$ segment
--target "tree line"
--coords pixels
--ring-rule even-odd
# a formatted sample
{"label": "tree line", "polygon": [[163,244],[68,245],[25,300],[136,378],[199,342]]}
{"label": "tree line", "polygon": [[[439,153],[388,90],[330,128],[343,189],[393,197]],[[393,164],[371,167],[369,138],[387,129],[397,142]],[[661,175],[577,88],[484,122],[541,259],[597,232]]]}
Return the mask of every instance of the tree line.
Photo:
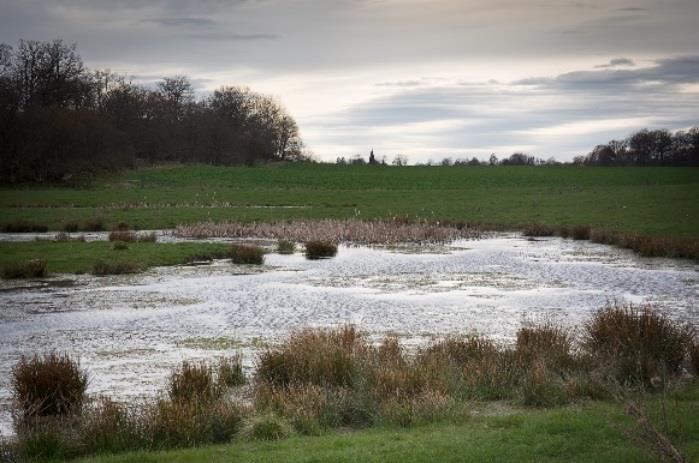
{"label": "tree line", "polygon": [[302,158],[302,144],[296,122],[276,100],[241,87],[223,87],[202,98],[196,98],[190,80],[183,76],[166,77],[153,88],[133,83],[111,72],[86,68],[75,45],[68,45],[59,40],[47,42],[21,40],[16,47],[0,43],[0,181],[10,183],[60,181],[74,176],[164,162],[197,162],[221,165],[250,164],[275,160],[294,160]]}
{"label": "tree line", "polygon": [[584,156],[579,156],[574,159],[574,164],[607,166],[618,165],[645,166],[699,166],[699,127],[694,127],[686,131],[681,130],[673,133],[667,130],[652,130],[644,129],[632,134],[624,140],[612,140],[605,144],[597,145],[591,152]]}
{"label": "tree line", "polygon": [[[501,159],[492,153],[487,161],[481,161],[477,157],[467,158],[455,158],[447,157],[435,162],[431,160],[424,163],[418,163],[414,165],[447,167],[496,165],[511,166],[531,166],[572,164],[577,165],[604,166],[699,166],[699,127],[694,127],[686,131],[680,130],[673,133],[665,129],[657,130],[642,129],[621,140],[613,140],[605,144],[597,145],[589,154],[577,156],[570,162],[560,162],[552,157],[545,160],[525,153],[517,152]],[[388,165],[386,158],[377,159],[372,150],[368,163],[360,154],[349,157],[338,157],[335,163],[341,165],[360,165],[371,164]],[[390,164],[396,166],[408,165],[407,157],[399,154],[394,157]]]}

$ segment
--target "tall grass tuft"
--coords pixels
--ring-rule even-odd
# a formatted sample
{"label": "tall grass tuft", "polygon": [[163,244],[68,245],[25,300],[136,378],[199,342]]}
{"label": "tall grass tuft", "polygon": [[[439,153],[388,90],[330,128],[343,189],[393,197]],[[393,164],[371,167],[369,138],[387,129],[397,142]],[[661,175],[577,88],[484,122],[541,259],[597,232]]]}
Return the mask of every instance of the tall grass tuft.
{"label": "tall grass tuft", "polygon": [[219,387],[224,389],[243,385],[246,381],[246,379],[242,364],[242,355],[236,354],[232,356],[219,358],[215,368]]}
{"label": "tall grass tuft", "polygon": [[293,254],[295,251],[296,246],[294,242],[292,241],[283,240],[279,240],[278,243],[277,248],[277,252],[280,254]]}
{"label": "tall grass tuft", "polygon": [[264,261],[264,251],[261,247],[244,245],[232,245],[229,250],[229,255],[233,263],[240,264],[261,265]]}
{"label": "tall grass tuft", "polygon": [[30,357],[22,356],[11,372],[11,385],[14,403],[21,418],[29,418],[47,416],[66,416],[80,412],[85,399],[85,393],[88,381],[87,374],[80,367],[79,363],[68,355],[52,352],[42,356],[36,355]]}
{"label": "tall grass tuft", "polygon": [[169,379],[167,392],[169,399],[173,402],[187,402],[191,401],[202,402],[208,402],[221,397],[222,391],[214,376],[211,366],[204,363],[192,363],[184,361],[181,366],[172,372]]}
{"label": "tall grass tuft", "polygon": [[42,278],[48,276],[46,260],[38,259],[32,259],[27,261],[5,264],[0,271],[0,275],[5,279],[37,278]]}
{"label": "tall grass tuft", "polygon": [[307,259],[314,260],[334,257],[337,253],[337,246],[331,242],[319,241],[309,241],[305,243],[305,255]]}
{"label": "tall grass tuft", "polygon": [[622,383],[641,383],[649,385],[679,374],[692,344],[692,333],[690,328],[675,324],[665,316],[647,307],[638,308],[631,306],[626,307],[611,305],[598,311],[585,326],[582,347],[591,357],[608,363],[613,370],[618,381]]}

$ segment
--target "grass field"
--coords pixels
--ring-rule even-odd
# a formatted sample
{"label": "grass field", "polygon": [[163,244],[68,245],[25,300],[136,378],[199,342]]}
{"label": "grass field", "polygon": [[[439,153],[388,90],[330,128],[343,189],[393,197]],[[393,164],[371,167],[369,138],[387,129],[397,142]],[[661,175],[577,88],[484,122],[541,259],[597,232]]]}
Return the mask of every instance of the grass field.
{"label": "grass field", "polygon": [[82,221],[97,216],[104,218],[108,229],[122,221],[140,229],[172,228],[178,224],[206,220],[269,220],[303,218],[380,218],[401,215],[432,220],[461,220],[510,227],[529,222],[539,222],[555,225],[588,224],[597,227],[651,234],[697,236],[699,228],[699,168],[584,168],[572,166],[532,167],[468,167],[458,168],[314,165],[310,164],[280,164],[257,167],[176,166],[144,169],[99,177],[88,188],[78,189],[31,186],[0,189],[0,224],[23,219],[46,224],[53,230],[60,230],[68,220]]}
{"label": "grass field", "polygon": [[33,259],[43,259],[47,264],[48,273],[87,273],[91,272],[95,263],[99,261],[130,261],[137,264],[143,269],[154,266],[175,265],[188,262],[193,254],[203,254],[225,250],[226,246],[221,244],[207,243],[128,243],[128,250],[113,250],[111,242],[69,242],[29,241],[31,242],[0,243],[0,267],[17,262],[23,262]]}
{"label": "grass field", "polygon": [[[618,407],[604,403],[597,402],[545,410],[507,410],[503,415],[491,415],[493,410],[471,416],[461,423],[439,423],[406,429],[381,427],[359,431],[333,432],[316,437],[296,437],[274,442],[251,441],[240,438],[227,445],[163,452],[141,452],[91,458],[79,461],[95,463],[176,462],[180,463],[201,462],[397,462],[467,462],[580,461],[649,462],[659,460],[650,450],[633,444],[623,433],[639,437],[630,421],[622,415]],[[699,393],[696,387],[677,395],[667,402],[670,415],[668,434],[692,462],[699,458]],[[658,416],[659,405],[657,398],[651,408],[657,424],[660,420]]]}

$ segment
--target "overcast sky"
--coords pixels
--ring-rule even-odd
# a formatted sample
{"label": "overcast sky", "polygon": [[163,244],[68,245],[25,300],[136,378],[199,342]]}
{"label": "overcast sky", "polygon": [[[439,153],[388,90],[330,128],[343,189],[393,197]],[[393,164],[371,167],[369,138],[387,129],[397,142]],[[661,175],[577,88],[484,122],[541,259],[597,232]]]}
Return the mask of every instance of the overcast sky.
{"label": "overcast sky", "polygon": [[496,0],[150,0],[0,0],[0,42],[14,44],[20,39],[50,40],[56,38],[75,43],[90,68],[109,68],[146,84],[167,75],[188,74],[201,94],[223,85],[244,85],[276,96],[297,119],[306,145],[319,159],[334,160],[337,156],[366,155],[372,147],[380,157],[405,154],[414,162],[476,155],[484,160],[493,152],[502,157],[519,149],[539,157],[566,160],[588,151],[595,145],[645,127],[679,129],[699,125],[699,0],[608,0],[604,1]]}

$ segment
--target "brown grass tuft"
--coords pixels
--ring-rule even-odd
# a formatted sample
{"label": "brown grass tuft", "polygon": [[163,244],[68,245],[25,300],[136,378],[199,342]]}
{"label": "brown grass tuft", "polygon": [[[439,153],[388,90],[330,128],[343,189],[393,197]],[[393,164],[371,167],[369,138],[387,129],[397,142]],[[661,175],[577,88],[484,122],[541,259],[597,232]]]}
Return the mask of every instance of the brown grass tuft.
{"label": "brown grass tuft", "polygon": [[22,356],[17,364],[13,367],[11,375],[11,386],[13,393],[13,399],[21,418],[30,418],[40,416],[62,416],[79,413],[84,402],[88,379],[86,374],[80,367],[79,363],[66,354],[59,354],[53,352],[42,356],[36,355],[30,357]]}

